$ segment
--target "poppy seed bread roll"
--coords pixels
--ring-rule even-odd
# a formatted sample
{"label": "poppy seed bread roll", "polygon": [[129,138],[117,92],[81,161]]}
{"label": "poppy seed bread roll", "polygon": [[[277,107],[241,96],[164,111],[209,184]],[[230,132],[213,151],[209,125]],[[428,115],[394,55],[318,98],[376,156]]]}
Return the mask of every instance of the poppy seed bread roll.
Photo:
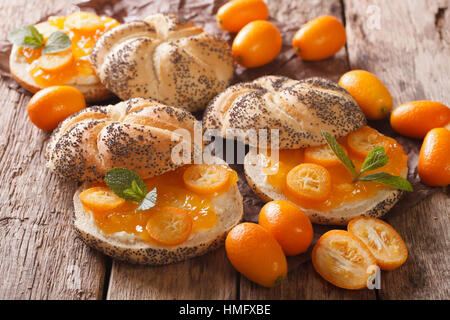
{"label": "poppy seed bread roll", "polygon": [[195,118],[187,111],[177,108],[163,105],[153,100],[135,98],[113,105],[92,107],[85,109],[63,121],[52,135],[46,151],[47,166],[61,177],[74,180],[91,182],[102,180],[107,170],[117,167],[124,167],[134,170],[143,178],[149,178],[177,168],[182,165],[173,162],[171,154],[172,148],[180,142],[172,141],[172,137],[178,137],[174,130],[185,129],[193,136]]}
{"label": "poppy seed bread roll", "polygon": [[[257,129],[279,129],[279,149],[295,149],[321,145],[325,143],[320,130],[325,130],[331,133],[336,137],[342,137],[366,124],[366,119],[363,113],[355,101],[347,91],[331,81],[320,78],[312,78],[299,81],[280,76],[270,75],[261,77],[251,82],[239,83],[228,88],[217,96],[208,106],[203,117],[203,129],[216,129],[224,138],[228,129],[239,129],[244,131],[250,128]],[[238,140],[252,144],[237,132],[236,135]]]}
{"label": "poppy seed bread roll", "polygon": [[101,37],[94,47],[90,57],[92,64],[103,84],[122,99],[128,99],[134,97],[152,98],[166,104],[183,107],[192,112],[204,109],[209,101],[218,93],[225,89],[231,82],[234,72],[234,66],[230,48],[227,43],[214,37],[192,23],[183,20],[174,15],[156,14],[147,17],[141,21],[137,21],[120,25],[106,33]]}

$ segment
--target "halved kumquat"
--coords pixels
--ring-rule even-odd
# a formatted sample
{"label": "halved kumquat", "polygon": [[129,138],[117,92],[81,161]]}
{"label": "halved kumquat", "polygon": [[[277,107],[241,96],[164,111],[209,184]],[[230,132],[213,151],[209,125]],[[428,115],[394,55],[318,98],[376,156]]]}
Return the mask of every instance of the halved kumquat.
{"label": "halved kumquat", "polygon": [[386,153],[389,153],[391,141],[389,138],[381,134],[376,130],[368,126],[364,126],[356,131],[350,133],[347,139],[347,143],[349,150],[359,157],[365,158],[368,154],[374,147],[379,146],[384,147]]}
{"label": "halved kumquat", "polygon": [[166,245],[176,245],[185,242],[189,237],[191,233],[193,224],[192,219],[187,211],[183,209],[169,206],[165,206],[154,210],[151,214],[146,226],[147,231],[150,237],[157,242]]}
{"label": "halved kumquat", "polygon": [[71,66],[74,60],[74,57],[71,49],[64,51],[50,54],[46,54],[42,55],[37,59],[36,64],[37,67],[48,72],[58,72],[66,68]]}
{"label": "halved kumquat", "polygon": [[[306,148],[304,154],[304,161],[308,163],[315,163],[326,167],[330,167],[335,166],[343,164],[342,163],[331,149],[328,144],[324,145]],[[345,147],[341,145],[341,146],[347,154]]]}
{"label": "halved kumquat", "polygon": [[365,244],[357,237],[351,233],[343,230],[331,230],[322,235],[314,247],[312,253],[312,261],[315,271],[327,281],[340,288],[357,290],[366,287],[369,279],[373,274],[377,265],[377,261]]}
{"label": "halved kumquat", "polygon": [[379,267],[383,270],[392,270],[401,266],[407,260],[407,249],[403,240],[393,227],[381,220],[374,218],[362,217],[351,220],[348,225],[347,230],[359,238],[368,248],[376,259]]}
{"label": "halved kumquat", "polygon": [[331,176],[327,169],[320,165],[309,163],[304,163],[295,167],[289,171],[286,177],[286,184],[287,190],[295,196],[300,198],[301,200],[312,201],[323,201],[328,197],[331,191]]}
{"label": "halved kumquat", "polygon": [[107,187],[92,187],[81,192],[79,196],[82,204],[87,208],[94,211],[99,212],[104,212],[112,210],[124,204],[125,200],[117,196],[112,190]]}
{"label": "halved kumquat", "polygon": [[183,175],[183,180],[185,185],[188,190],[201,194],[208,194],[216,192],[221,191],[228,185],[230,178],[230,170],[226,167],[222,165],[199,164],[197,165],[192,165],[186,169]]}
{"label": "halved kumquat", "polygon": [[69,15],[66,19],[64,24],[66,28],[75,30],[83,32],[94,32],[99,29],[102,29],[104,26],[103,22],[99,16],[93,13],[89,12],[79,11],[81,12],[75,12]]}

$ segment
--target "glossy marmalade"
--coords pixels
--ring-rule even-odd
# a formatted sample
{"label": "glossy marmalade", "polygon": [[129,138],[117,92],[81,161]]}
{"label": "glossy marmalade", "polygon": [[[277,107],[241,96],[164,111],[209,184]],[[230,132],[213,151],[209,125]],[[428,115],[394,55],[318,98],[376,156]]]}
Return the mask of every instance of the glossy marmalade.
{"label": "glossy marmalade", "polygon": [[[238,181],[237,172],[224,165],[188,165],[152,178],[143,180],[149,191],[157,188],[157,199],[156,206],[148,210],[136,210],[138,206],[138,202],[126,201],[121,201],[119,207],[111,203],[111,208],[96,210],[91,207],[87,207],[85,202],[82,201],[85,210],[92,212],[97,227],[107,234],[125,231],[138,237],[150,243],[155,242],[155,239],[151,238],[146,228],[149,218],[155,213],[165,207],[172,207],[184,209],[188,214],[192,220],[192,233],[197,231],[211,228],[217,223],[218,219],[211,201],[225,192],[234,184]],[[196,169],[202,167],[209,166],[209,172],[204,172],[194,177],[197,178],[197,187],[202,184],[204,185],[203,193],[192,191],[187,186],[185,173],[189,168]],[[209,187],[214,184],[217,179],[218,174],[212,175],[211,171],[224,171],[224,168],[227,173],[226,177],[221,176],[220,178],[226,181],[213,189]],[[99,184],[91,187],[102,187],[107,188],[105,184]],[[189,170],[198,172],[200,170]],[[192,178],[192,174],[187,178]]]}
{"label": "glossy marmalade", "polygon": [[101,17],[89,12],[76,12],[66,17],[60,16],[52,16],[46,21],[48,25],[43,26],[41,32],[44,36],[44,43],[54,31],[61,30],[67,34],[71,40],[71,48],[61,52],[42,55],[42,48],[36,49],[21,47],[19,52],[26,60],[29,65],[29,71],[31,76],[37,84],[43,86],[58,85],[70,83],[72,79],[81,76],[87,77],[96,75],[88,59],[94,45],[103,34],[119,24],[115,19],[108,17]]}
{"label": "glossy marmalade", "polygon": [[[286,179],[287,175],[292,169],[300,164],[311,162],[311,160],[304,156],[308,153],[308,148],[304,149],[280,150],[278,166],[278,173],[267,176],[267,181],[277,189],[281,189],[283,193],[288,199],[304,208],[325,211],[335,208],[344,203],[371,198],[377,194],[379,190],[391,189],[387,186],[373,181],[358,181],[353,184],[351,173],[338,161],[333,164],[318,163],[325,167],[331,178],[331,190],[326,199],[317,201],[301,199],[287,190],[286,183]],[[376,146],[383,146],[390,161],[384,166],[380,168],[369,172],[370,174],[382,171],[398,176],[402,176],[407,167],[407,157],[402,148],[394,139],[385,136],[379,133],[375,130],[366,126],[347,136],[337,140],[347,153],[355,165],[357,173],[359,171],[369,150]],[[274,167],[270,160],[265,163],[265,167],[270,171],[269,168]]]}

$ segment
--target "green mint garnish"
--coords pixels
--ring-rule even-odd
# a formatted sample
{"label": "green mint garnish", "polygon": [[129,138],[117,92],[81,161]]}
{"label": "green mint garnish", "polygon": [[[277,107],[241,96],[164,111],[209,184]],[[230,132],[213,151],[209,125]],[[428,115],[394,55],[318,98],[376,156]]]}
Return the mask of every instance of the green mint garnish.
{"label": "green mint garnish", "polygon": [[146,210],[156,205],[157,196],[157,192],[156,188],[149,192],[147,187],[140,176],[132,170],[124,168],[115,168],[106,172],[105,180],[108,187],[118,196],[128,201],[134,201],[139,203],[137,210]]}
{"label": "green mint garnish", "polygon": [[375,181],[395,188],[412,192],[414,190],[413,189],[409,181],[401,177],[392,175],[384,172],[379,172],[377,173],[371,174],[369,175],[363,176],[358,180],[365,181]]}
{"label": "green mint garnish", "polygon": [[68,35],[65,33],[61,31],[54,31],[50,36],[43,50],[43,54],[48,54],[63,51],[71,47],[71,41]]}
{"label": "green mint garnish", "polygon": [[334,136],[333,136],[329,133],[323,130],[322,129],[322,134],[328,145],[338,158],[350,172],[351,173],[353,178],[357,177],[356,176],[355,167],[353,163],[344,150],[337,141]]}
{"label": "green mint garnish", "polygon": [[30,25],[29,26],[25,26],[17,28],[10,32],[8,39],[11,43],[28,48],[37,49],[41,48],[44,44],[44,38],[34,26]]}
{"label": "green mint garnish", "polygon": [[360,181],[375,181],[401,190],[410,191],[414,191],[409,181],[401,177],[392,175],[385,172],[380,172],[363,176],[360,175],[362,174],[382,167],[388,163],[389,159],[386,154],[384,148],[380,146],[374,147],[369,153],[364,161],[360,171],[356,174],[354,164],[337,141],[334,136],[322,129],[322,135],[332,150],[338,158],[344,165],[352,175],[353,179],[353,182]]}
{"label": "green mint garnish", "polygon": [[35,49],[39,49],[44,47],[43,54],[56,53],[68,49],[71,45],[71,41],[67,34],[61,31],[56,31],[51,34],[45,45],[43,35],[39,32],[35,26],[30,25],[17,28],[10,32],[8,39],[11,43],[24,47]]}

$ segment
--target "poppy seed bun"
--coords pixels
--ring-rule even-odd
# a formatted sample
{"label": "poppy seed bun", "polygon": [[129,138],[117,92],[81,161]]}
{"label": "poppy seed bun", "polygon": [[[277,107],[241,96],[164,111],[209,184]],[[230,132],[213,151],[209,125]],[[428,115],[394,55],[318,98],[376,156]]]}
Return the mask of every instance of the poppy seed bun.
{"label": "poppy seed bun", "polygon": [[103,84],[122,99],[128,99],[134,97],[152,98],[164,103],[183,107],[192,112],[204,109],[209,101],[218,93],[225,89],[231,82],[234,72],[234,66],[230,48],[228,44],[207,33],[201,28],[174,15],[162,14],[156,14],[139,21],[123,24],[105,33],[95,45],[90,57],[92,63]]}
{"label": "poppy seed bun", "polygon": [[[159,245],[155,243],[148,243],[133,235],[123,232],[112,234],[105,234],[97,227],[91,213],[84,210],[79,197],[80,193],[87,187],[84,185],[78,189],[74,196],[74,226],[79,237],[88,245],[96,249],[113,258],[133,263],[153,265],[161,265],[173,263],[204,254],[221,246],[225,239],[227,232],[242,220],[243,216],[243,200],[236,183],[224,193],[217,197],[212,199],[212,205],[218,218],[218,222],[211,228],[192,233],[188,240],[181,244],[172,246]],[[224,162],[216,158],[216,161]]]}
{"label": "poppy seed bun", "polygon": [[52,135],[46,151],[47,166],[61,177],[81,181],[95,181],[102,180],[107,170],[117,167],[124,167],[134,170],[143,178],[153,177],[181,166],[172,161],[171,152],[173,147],[179,143],[180,134],[173,132],[178,129],[185,129],[193,136],[195,118],[187,111],[177,108],[164,105],[151,99],[134,98],[114,105],[89,107],[73,115],[62,122]]}
{"label": "poppy seed bun", "polygon": [[[228,129],[279,129],[280,140],[279,149],[294,149],[325,144],[320,130],[325,130],[331,133],[336,137],[344,136],[366,124],[365,116],[355,101],[347,91],[329,80],[318,78],[312,78],[299,81],[280,76],[262,76],[251,82],[241,83],[231,86],[217,96],[208,106],[203,117],[203,129],[216,129],[224,138]],[[238,135],[237,139],[246,142],[244,137]]]}
{"label": "poppy seed bun", "polygon": [[[311,209],[306,209],[299,206],[309,217],[312,223],[327,225],[346,225],[351,220],[358,217],[364,216],[377,218],[382,216],[390,210],[400,198],[403,192],[396,189],[388,188],[377,192],[376,196],[367,199],[344,203],[328,211],[319,211]],[[252,189],[263,201],[268,202],[274,200],[288,200],[281,190],[276,188],[267,181],[267,176],[264,172],[262,165],[263,162],[257,157],[262,157],[251,150],[246,156],[244,160],[244,168],[247,181]],[[402,177],[406,178],[407,170],[406,166],[402,171]]]}
{"label": "poppy seed bun", "polygon": [[[9,60],[10,72],[12,76],[22,87],[31,92],[34,93],[46,87],[37,84],[30,74],[30,64],[26,61],[25,57],[19,54],[19,46],[13,44]],[[82,93],[88,103],[102,101],[113,97],[113,94],[102,84],[96,75],[92,75],[86,76],[80,75],[71,79],[70,82],[63,84],[74,87]],[[58,29],[49,25],[46,21],[35,26],[43,35],[50,34]]]}

